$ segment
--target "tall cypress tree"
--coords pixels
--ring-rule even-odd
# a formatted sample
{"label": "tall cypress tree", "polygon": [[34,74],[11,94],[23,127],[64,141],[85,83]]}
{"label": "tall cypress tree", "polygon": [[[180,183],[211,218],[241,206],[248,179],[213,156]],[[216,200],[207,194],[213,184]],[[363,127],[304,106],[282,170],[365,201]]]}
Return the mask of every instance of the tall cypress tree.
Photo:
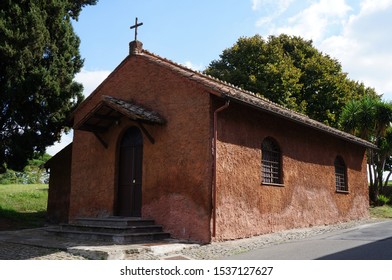
{"label": "tall cypress tree", "polygon": [[67,121],[72,111],[83,100],[82,85],[73,81],[75,74],[79,72],[83,64],[79,51],[80,40],[74,32],[72,25],[72,20],[77,20],[83,6],[96,4],[97,0],[1,0],[0,5],[0,174],[4,167],[20,170],[35,153],[43,153],[47,146],[51,145],[59,139],[63,131],[67,129]]}

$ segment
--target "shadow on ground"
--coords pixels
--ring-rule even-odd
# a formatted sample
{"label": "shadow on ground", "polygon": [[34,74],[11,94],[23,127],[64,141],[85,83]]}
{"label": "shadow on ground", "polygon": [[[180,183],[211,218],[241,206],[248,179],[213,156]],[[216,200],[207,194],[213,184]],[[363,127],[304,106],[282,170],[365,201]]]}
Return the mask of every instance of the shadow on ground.
{"label": "shadow on ground", "polygon": [[349,249],[338,252],[318,258],[320,260],[392,260],[392,238],[387,238],[382,240],[381,240],[364,245]]}
{"label": "shadow on ground", "polygon": [[3,209],[0,206],[0,231],[7,231],[24,229],[41,227],[45,225],[46,219],[46,211],[35,212],[31,213],[18,212],[13,210]]}

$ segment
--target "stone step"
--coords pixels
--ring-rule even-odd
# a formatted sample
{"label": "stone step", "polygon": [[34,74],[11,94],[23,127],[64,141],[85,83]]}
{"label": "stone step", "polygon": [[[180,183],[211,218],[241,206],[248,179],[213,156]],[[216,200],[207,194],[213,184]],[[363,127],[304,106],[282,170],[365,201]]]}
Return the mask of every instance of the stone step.
{"label": "stone step", "polygon": [[77,218],[74,222],[74,224],[92,226],[114,226],[118,227],[125,226],[140,226],[153,225],[155,224],[154,220],[150,219],[146,219],[137,217],[105,217],[103,218]]}
{"label": "stone step", "polygon": [[97,241],[101,241],[110,242],[116,244],[130,244],[156,241],[170,238],[170,234],[165,232],[134,233],[124,234],[117,234],[101,232],[93,232],[66,230],[59,230],[47,229],[47,231],[52,233],[58,236],[76,239],[80,240]]}
{"label": "stone step", "polygon": [[135,217],[106,217],[102,218],[79,218],[69,224],[62,224],[57,228],[46,229],[47,231],[58,236],[70,238],[78,240],[101,241],[110,242],[116,244],[124,244],[148,242],[170,238],[170,234],[163,231],[162,226],[156,225],[154,220]]}
{"label": "stone step", "polygon": [[135,233],[158,232],[162,232],[163,230],[161,225],[148,225],[126,226],[122,226],[124,225],[118,226],[119,225],[113,226],[106,226],[108,225],[103,226],[97,225],[75,224],[60,224],[60,230],[65,231],[73,231],[96,232],[100,232],[118,234]]}

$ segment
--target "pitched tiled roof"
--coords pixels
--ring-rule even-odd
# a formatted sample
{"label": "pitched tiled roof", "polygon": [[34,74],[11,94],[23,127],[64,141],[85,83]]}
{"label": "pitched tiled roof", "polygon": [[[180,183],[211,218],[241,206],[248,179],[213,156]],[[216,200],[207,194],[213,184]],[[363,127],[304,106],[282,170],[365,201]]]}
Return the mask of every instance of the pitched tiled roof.
{"label": "pitched tiled roof", "polygon": [[[188,68],[184,66],[150,52],[141,48],[143,44],[139,43],[127,58],[109,75],[108,79],[121,68],[124,63],[136,56],[144,58],[148,61],[167,68],[189,80],[196,82],[208,90],[210,93],[221,97],[230,100],[270,113],[300,124],[329,134],[345,140],[368,148],[377,149],[377,146],[367,141],[314,120],[303,114],[298,113],[275,103],[265,98],[259,96],[252,92],[245,90],[226,82],[194,70]],[[94,92],[78,107],[81,108],[94,94]],[[102,86],[99,86],[95,91],[96,91]]]}
{"label": "pitched tiled roof", "polygon": [[131,55],[143,56],[150,61],[160,65],[166,67],[190,80],[198,83],[211,90],[211,93],[255,108],[290,120],[295,122],[332,135],[350,142],[369,148],[377,149],[377,146],[367,141],[312,119],[305,115],[286,108],[267,99],[259,96],[252,92],[245,90],[233,85],[197,71],[193,70],[145,50]]}

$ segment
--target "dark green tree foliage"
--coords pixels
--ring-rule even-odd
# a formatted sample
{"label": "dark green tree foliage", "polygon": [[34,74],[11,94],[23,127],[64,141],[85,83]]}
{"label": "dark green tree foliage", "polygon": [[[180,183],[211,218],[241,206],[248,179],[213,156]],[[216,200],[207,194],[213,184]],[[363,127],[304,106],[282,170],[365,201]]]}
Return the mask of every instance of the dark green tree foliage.
{"label": "dark green tree foliage", "polygon": [[312,118],[332,126],[337,126],[342,107],[351,99],[357,99],[366,93],[376,95],[373,89],[366,88],[361,84],[347,78],[347,74],[343,72],[339,62],[320,52],[312,45],[312,41],[308,41],[298,37],[292,37],[284,34],[279,36],[271,36],[265,41],[259,34],[249,38],[243,37],[238,40],[234,46],[223,51],[219,59],[211,62],[205,73],[246,89],[265,97],[270,100],[288,108],[307,115]]}
{"label": "dark green tree foliage", "polygon": [[82,85],[73,81],[75,74],[79,72],[83,64],[79,51],[79,39],[73,30],[71,20],[77,20],[81,9],[86,5],[94,5],[98,0],[1,0],[0,5],[0,173],[5,170],[5,166],[15,170],[21,170],[35,153],[43,153],[45,149],[59,139],[62,132],[67,127],[67,119],[74,108],[83,99],[82,92]]}

